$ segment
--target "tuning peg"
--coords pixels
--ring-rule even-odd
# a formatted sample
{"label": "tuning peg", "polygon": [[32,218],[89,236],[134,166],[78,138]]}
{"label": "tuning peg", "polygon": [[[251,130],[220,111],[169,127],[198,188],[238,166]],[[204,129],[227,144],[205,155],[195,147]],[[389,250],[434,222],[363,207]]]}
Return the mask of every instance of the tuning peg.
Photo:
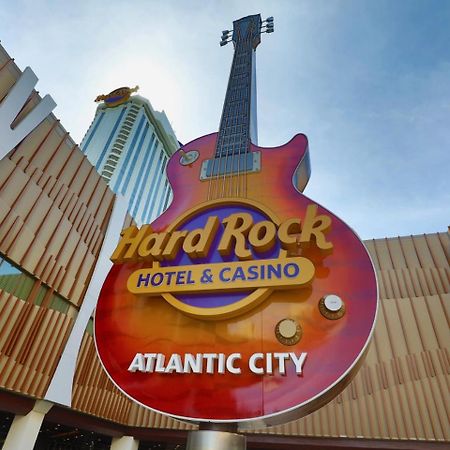
{"label": "tuning peg", "polygon": [[262,28],[261,26],[262,33],[270,33],[274,32],[274,18],[271,16],[270,16],[262,22]]}
{"label": "tuning peg", "polygon": [[222,32],[222,36],[228,36],[228,35],[230,32],[230,30],[225,30],[223,31]]}
{"label": "tuning peg", "polygon": [[231,41],[231,39],[229,39],[229,36],[224,34],[225,35],[222,35],[220,43],[220,46],[224,46],[225,45]]}

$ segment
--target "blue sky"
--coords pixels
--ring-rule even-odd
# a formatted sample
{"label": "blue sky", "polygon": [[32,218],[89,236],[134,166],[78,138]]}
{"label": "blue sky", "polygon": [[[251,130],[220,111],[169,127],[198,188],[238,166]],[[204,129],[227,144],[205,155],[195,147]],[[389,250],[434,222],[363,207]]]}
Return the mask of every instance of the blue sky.
{"label": "blue sky", "polygon": [[450,223],[450,3],[445,0],[414,1],[350,0],[279,1],[136,0],[132,2],[109,0],[67,2],[34,0],[0,1],[0,40],[21,69],[31,66],[39,78],[38,89],[42,95],[50,93],[58,105],[55,113],[76,142],[80,142],[95,113],[95,97],[123,85],[140,85],[140,94],[150,99],[155,109],[165,110],[180,141],[186,142],[217,129],[232,55],[232,46],[218,47],[221,31],[230,28],[234,19],[254,13],[275,17],[275,33],[264,36],[257,52],[258,114],[259,145],[278,146],[300,131],[309,137],[313,174],[304,193],[340,216],[365,239],[445,231]]}

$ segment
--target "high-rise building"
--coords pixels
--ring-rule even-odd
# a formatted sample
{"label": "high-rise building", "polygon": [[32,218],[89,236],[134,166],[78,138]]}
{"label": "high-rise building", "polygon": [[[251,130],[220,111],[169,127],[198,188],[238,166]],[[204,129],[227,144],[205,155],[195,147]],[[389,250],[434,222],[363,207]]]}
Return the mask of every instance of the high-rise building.
{"label": "high-rise building", "polygon": [[136,91],[137,87],[133,89],[127,88],[119,88],[106,95],[97,96],[96,101],[101,102],[97,108],[94,119],[81,143],[82,150],[90,161],[115,193],[124,195],[128,201],[129,212],[138,225],[151,222],[167,208],[172,196],[170,186],[165,174],[165,169],[170,155],[178,149],[179,145],[174,132],[164,112],[155,111],[148,100],[138,95],[129,96]]}

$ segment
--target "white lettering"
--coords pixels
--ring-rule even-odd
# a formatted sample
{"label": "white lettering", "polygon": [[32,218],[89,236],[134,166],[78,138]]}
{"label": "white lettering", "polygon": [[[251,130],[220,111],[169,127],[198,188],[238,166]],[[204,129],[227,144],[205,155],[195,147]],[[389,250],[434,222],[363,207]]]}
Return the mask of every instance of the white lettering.
{"label": "white lettering", "polygon": [[184,363],[184,368],[183,373],[191,373],[189,372],[198,373],[202,373],[203,358],[201,353],[197,353],[195,356],[192,354],[185,354]]}
{"label": "white lettering", "polygon": [[219,353],[221,354],[218,354],[218,373],[223,374],[225,373],[225,356],[223,353]]}
{"label": "white lettering", "polygon": [[217,354],[215,353],[205,353],[204,355],[203,353],[203,358],[206,359],[206,373],[213,374],[214,372],[214,361],[217,357]]}
{"label": "white lettering", "polygon": [[227,358],[226,363],[226,367],[229,372],[235,374],[239,374],[241,373],[241,369],[238,367],[234,367],[234,363],[238,358],[240,361],[241,357],[241,354],[239,353],[233,353]]}
{"label": "white lettering", "polygon": [[285,362],[289,357],[289,353],[283,353],[275,353],[273,354],[274,358],[278,359],[278,370],[281,375],[285,375],[286,373],[286,369]]}
{"label": "white lettering", "polygon": [[177,373],[183,373],[183,370],[180,355],[176,354],[172,354],[167,365],[165,369],[165,373],[171,373],[174,371]]}
{"label": "white lettering", "polygon": [[136,372],[137,370],[143,372],[145,371],[144,357],[141,353],[137,353],[134,358],[128,369],[128,371],[132,372]]}
{"label": "white lettering", "polygon": [[155,362],[157,355],[156,353],[145,353],[144,355],[146,359],[146,363],[145,372],[153,372],[154,368]]}
{"label": "white lettering", "polygon": [[267,353],[266,356],[266,373],[271,374],[273,374],[272,354],[273,353]]}
{"label": "white lettering", "polygon": [[[187,353],[183,355],[177,354],[166,355],[161,353],[136,353],[127,370],[130,372],[159,373],[163,373],[167,374],[174,373],[186,374],[193,373],[198,374],[205,373],[212,374],[217,373],[223,375],[227,373],[237,375],[242,373],[240,362],[242,358],[241,353],[233,353],[229,355],[222,353],[201,353],[193,354]],[[281,352],[277,353],[254,353],[248,357],[248,368],[254,375],[271,375],[275,373],[286,375],[289,363],[294,366],[296,375],[302,375],[305,362],[307,358],[307,353],[303,352],[299,354],[292,352]]]}
{"label": "white lettering", "polygon": [[264,354],[262,353],[254,353],[249,359],[249,367],[252,372],[256,374],[264,374],[264,368],[262,367],[257,367],[255,363],[256,363],[257,360],[260,360],[264,358]]}
{"label": "white lettering", "polygon": [[157,358],[155,372],[164,372],[165,370],[164,363],[165,359],[165,355],[163,354],[158,353],[157,356]]}
{"label": "white lettering", "polygon": [[292,353],[289,353],[291,359],[295,365],[297,374],[300,375],[302,374],[302,370],[304,363],[306,359],[307,353],[302,353],[297,357],[298,356],[294,354],[296,353],[290,352]]}

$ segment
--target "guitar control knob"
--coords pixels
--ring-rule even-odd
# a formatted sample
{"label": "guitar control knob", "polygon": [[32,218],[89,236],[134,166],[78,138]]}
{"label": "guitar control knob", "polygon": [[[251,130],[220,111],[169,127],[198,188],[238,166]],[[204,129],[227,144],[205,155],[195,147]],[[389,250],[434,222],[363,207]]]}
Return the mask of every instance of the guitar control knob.
{"label": "guitar control knob", "polygon": [[279,342],[287,346],[294,345],[299,342],[302,336],[302,330],[299,324],[293,319],[286,318],[278,322],[275,328],[275,334]]}
{"label": "guitar control knob", "polygon": [[181,165],[186,166],[191,164],[195,162],[199,157],[199,152],[195,150],[187,151],[189,152],[184,152],[183,150],[179,150],[181,157],[179,161]]}
{"label": "guitar control knob", "polygon": [[323,316],[330,320],[334,320],[339,319],[345,314],[345,304],[342,299],[338,296],[334,294],[329,294],[321,298],[319,302],[319,310]]}

